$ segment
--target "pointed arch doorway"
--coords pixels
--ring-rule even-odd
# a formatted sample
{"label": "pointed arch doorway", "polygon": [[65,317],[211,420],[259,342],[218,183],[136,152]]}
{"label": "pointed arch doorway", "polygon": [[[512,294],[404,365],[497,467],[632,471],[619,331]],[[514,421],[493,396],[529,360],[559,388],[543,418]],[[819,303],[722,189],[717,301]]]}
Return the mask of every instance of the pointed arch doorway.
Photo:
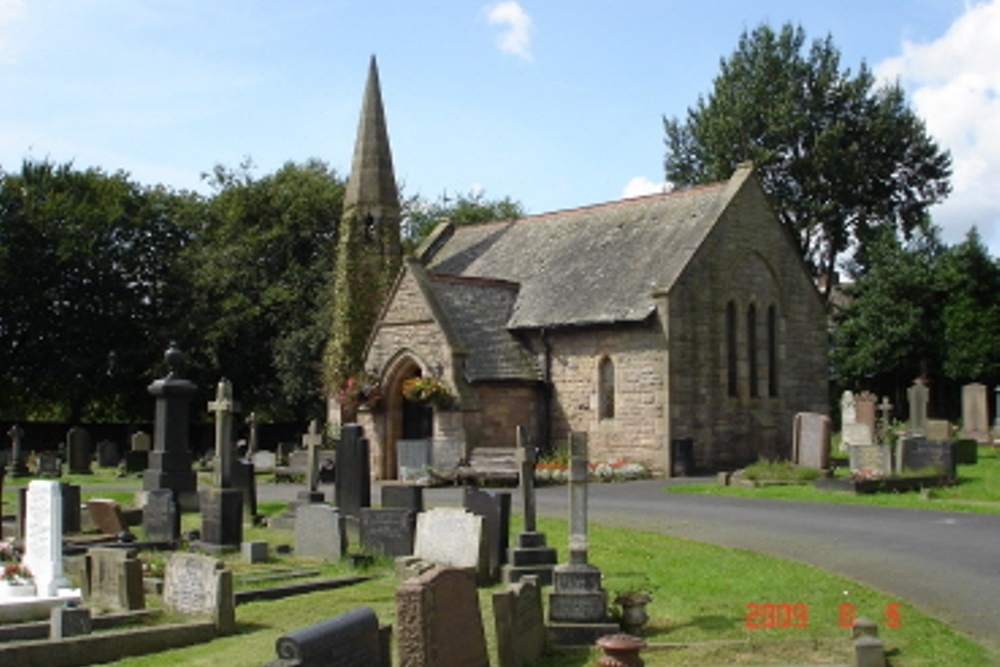
{"label": "pointed arch doorway", "polygon": [[397,444],[401,440],[410,440],[431,439],[433,435],[434,415],[433,407],[426,403],[410,401],[403,396],[402,386],[405,381],[413,377],[423,376],[422,368],[414,359],[407,357],[401,361],[392,372],[388,383],[387,406],[388,427],[381,459],[382,463],[381,479],[396,479],[398,468]]}

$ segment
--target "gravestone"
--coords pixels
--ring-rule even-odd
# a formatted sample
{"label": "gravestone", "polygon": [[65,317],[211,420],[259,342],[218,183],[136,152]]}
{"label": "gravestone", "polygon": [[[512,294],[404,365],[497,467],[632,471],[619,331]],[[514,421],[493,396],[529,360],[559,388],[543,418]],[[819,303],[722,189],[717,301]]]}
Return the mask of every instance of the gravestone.
{"label": "gravestone", "polygon": [[868,431],[874,436],[876,429],[876,422],[877,396],[871,392],[864,391],[855,396],[855,418],[857,423],[864,424],[868,427]]}
{"label": "gravestone", "polygon": [[24,430],[18,424],[14,424],[8,431],[8,435],[11,439],[11,446],[10,453],[8,457],[8,464],[12,478],[28,476],[30,473],[26,464],[26,458],[23,445]]}
{"label": "gravestone", "polygon": [[463,505],[465,509],[484,518],[483,528],[486,538],[487,560],[486,567],[489,581],[494,582],[499,579],[502,566],[506,563],[509,544],[511,497],[510,493],[486,491],[473,487],[465,487],[463,494]]}
{"label": "gravestone", "polygon": [[381,508],[362,508],[360,515],[360,537],[361,551],[367,554],[392,558],[413,555],[417,512],[410,509],[398,507],[383,507]]}
{"label": "gravestone", "polygon": [[929,440],[943,441],[952,439],[952,426],[950,422],[946,420],[932,419],[927,419],[926,426],[925,437]]}
{"label": "gravestone", "polygon": [[883,445],[889,445],[891,434],[891,417],[894,406],[889,402],[888,397],[883,397],[877,408],[879,415],[876,428],[876,444]]}
{"label": "gravestone", "polygon": [[152,448],[152,440],[149,434],[142,431],[138,431],[132,435],[131,442],[131,451],[142,451],[149,452]]}
{"label": "gravestone", "polygon": [[113,499],[91,498],[87,503],[88,510],[91,520],[96,526],[99,532],[104,535],[116,536],[128,529],[119,503]]}
{"label": "gravestone", "polygon": [[222,378],[217,385],[216,398],[208,403],[207,410],[215,414],[215,453],[213,473],[214,486],[221,489],[235,488],[232,477],[236,458],[235,446],[233,440],[233,415],[238,413],[240,409],[239,403],[233,399],[233,392],[232,385],[226,378]]}
{"label": "gravestone", "polygon": [[375,612],[370,607],[359,607],[316,624],[287,633],[276,641],[276,653],[281,664],[299,667],[391,667],[389,633],[381,629]]}
{"label": "gravestone", "polygon": [[335,472],[335,504],[345,517],[347,534],[351,540],[358,540],[360,536],[359,520],[361,507],[371,507],[371,482],[369,448],[369,442],[363,435],[362,426],[355,424],[345,424],[341,430],[341,438],[337,450],[337,460]]}
{"label": "gravestone", "polygon": [[85,608],[67,607],[53,607],[50,612],[49,624],[50,628],[49,639],[55,640],[91,634],[93,625],[90,610]]}
{"label": "gravestone", "polygon": [[962,387],[962,438],[976,441],[983,444],[988,444],[991,440],[989,425],[987,387],[980,383],[971,383]]}
{"label": "gravestone", "polygon": [[413,561],[422,561],[455,568],[466,568],[475,572],[478,581],[485,581],[488,577],[488,564],[483,524],[483,518],[460,508],[439,507],[423,512],[417,516],[413,555],[411,559],[401,559],[404,566]]}
{"label": "gravestone", "polygon": [[315,558],[326,560],[338,560],[342,558],[346,550],[343,519],[337,508],[321,503],[299,505],[297,509],[295,523],[295,553],[296,557]]}
{"label": "gravestone", "polygon": [[826,415],[809,412],[802,412],[795,415],[793,431],[793,455],[795,463],[801,466],[823,470],[830,468],[830,451],[831,421]]}
{"label": "gravestone", "polygon": [[97,443],[97,463],[98,467],[109,468],[117,467],[121,461],[121,453],[119,449],[118,443],[108,440],[102,440]]}
{"label": "gravestone", "polygon": [[850,390],[843,392],[841,399],[841,451],[847,451],[851,445],[873,445],[874,437],[873,429],[869,424],[857,421],[857,402],[854,394]]}
{"label": "gravestone", "polygon": [[192,458],[189,445],[189,405],[197,390],[196,384],[179,377],[182,371],[183,353],[172,343],[164,356],[169,370],[167,377],[152,382],[148,390],[156,399],[156,412],[153,437],[153,449],[149,455],[149,465],[143,475],[143,491],[165,488],[171,489],[182,509],[186,511],[198,510],[197,478],[192,466]]}
{"label": "gravestone", "polygon": [[46,480],[33,480],[28,484],[26,495],[25,533],[24,540],[25,550],[22,562],[33,575],[37,594],[42,597],[52,597],[58,595],[61,589],[69,589],[70,582],[64,577],[62,543],[62,508],[61,487],[59,482]]}
{"label": "gravestone", "polygon": [[242,492],[238,489],[232,489],[211,487],[200,492],[201,536],[199,547],[212,553],[219,553],[229,551],[238,551],[243,540],[243,525]]}
{"label": "gravestone", "polygon": [[897,445],[899,451],[898,458],[901,471],[916,471],[933,468],[939,474],[951,479],[955,479],[957,475],[955,456],[955,445],[953,441],[934,441],[923,438],[908,437],[900,439]]}
{"label": "gravestone", "polygon": [[81,520],[81,487],[75,484],[61,483],[62,507],[63,520],[62,520],[64,536],[81,532],[82,521]]}
{"label": "gravestone", "polygon": [[248,460],[252,461],[259,448],[258,420],[255,412],[251,412],[246,419],[246,425],[248,429],[248,434],[246,456]]}
{"label": "gravestone", "polygon": [[516,455],[519,472],[519,491],[523,513],[523,531],[516,536],[515,546],[509,550],[506,563],[502,568],[502,578],[505,583],[514,583],[526,576],[536,576],[540,584],[551,585],[553,578],[553,569],[557,563],[558,557],[556,549],[547,545],[547,539],[544,533],[537,531],[536,520],[536,503],[534,481],[535,461],[536,463],[535,449],[529,437],[526,426],[518,426],[516,430],[517,444]]}
{"label": "gravestone", "polygon": [[463,448],[463,441],[455,438],[437,437],[432,439],[431,466],[436,473],[446,474],[454,472],[460,464],[462,458]]}
{"label": "gravestone", "polygon": [[124,453],[124,471],[128,474],[136,474],[143,473],[148,469],[150,452],[146,450],[131,450]]}
{"label": "gravestone", "polygon": [[927,432],[927,408],[929,400],[929,390],[922,378],[917,378],[914,383],[907,391],[907,396],[909,407],[909,417],[907,434],[911,436],[925,436]]}
{"label": "gravestone", "polygon": [[384,484],[381,489],[381,508],[401,508],[411,510],[415,512],[420,512],[424,511],[424,500],[423,487],[414,485]]}
{"label": "gravestone", "polygon": [[494,592],[492,597],[497,651],[499,667],[520,667],[536,664],[546,649],[546,631],[544,621],[541,589],[536,576],[526,575],[519,582],[510,584],[500,591]]}
{"label": "gravestone", "polygon": [[870,478],[881,478],[892,474],[892,457],[890,448],[876,445],[852,445],[849,449],[850,470],[852,474]]}
{"label": "gravestone", "polygon": [[91,464],[93,457],[93,449],[89,432],[81,427],[72,427],[66,434],[66,449],[70,474],[92,474]]}
{"label": "gravestone", "polygon": [[146,539],[155,542],[165,542],[172,543],[178,541],[180,537],[180,527],[181,513],[172,490],[168,489],[157,489],[148,492],[143,510],[143,527]]}
{"label": "gravestone", "polygon": [[432,443],[430,439],[417,439],[413,440],[397,440],[397,462],[398,467],[397,476],[400,481],[409,482],[419,482],[429,480],[432,462]]}
{"label": "gravestone", "polygon": [[256,472],[269,473],[274,473],[276,466],[276,456],[274,452],[263,450],[254,452],[252,459],[254,467]]}
{"label": "gravestone", "polygon": [[244,518],[252,522],[256,520],[257,514],[257,502],[256,471],[253,462],[247,459],[238,459],[233,465],[231,478],[235,488],[241,492]]}
{"label": "gravestone", "polygon": [[116,611],[130,611],[145,609],[142,562],[138,557],[138,550],[129,548],[90,547],[87,552],[87,601],[89,605]]}
{"label": "gravestone", "polygon": [[399,667],[489,667],[484,630],[474,574],[468,570],[436,567],[419,576],[406,580],[396,590],[396,635]]}
{"label": "gravestone", "polygon": [[[320,503],[325,502],[325,496],[319,489],[319,449],[323,441],[322,435],[318,429],[318,424],[316,420],[311,420],[308,432],[302,436],[302,442],[305,454],[305,476],[306,490],[298,494],[299,501],[305,503]],[[292,461],[299,452],[293,452],[289,457],[289,465],[296,467],[301,465]]]}
{"label": "gravestone", "polygon": [[49,450],[38,453],[37,458],[36,476],[46,478],[60,478],[62,474],[62,464],[57,452]]}
{"label": "gravestone", "polygon": [[171,554],[166,564],[162,600],[168,610],[187,615],[211,617],[220,633],[226,634],[235,630],[235,603],[233,589],[232,571],[224,569],[222,561],[203,555],[179,552]]}
{"label": "gravestone", "polygon": [[553,591],[549,594],[548,617],[549,638],[555,646],[591,645],[599,638],[619,631],[618,625],[609,621],[607,614],[607,593],[601,586],[601,570],[588,563],[588,516],[587,497],[588,455],[587,433],[573,431],[570,435],[569,498],[569,562],[555,567],[553,573]]}

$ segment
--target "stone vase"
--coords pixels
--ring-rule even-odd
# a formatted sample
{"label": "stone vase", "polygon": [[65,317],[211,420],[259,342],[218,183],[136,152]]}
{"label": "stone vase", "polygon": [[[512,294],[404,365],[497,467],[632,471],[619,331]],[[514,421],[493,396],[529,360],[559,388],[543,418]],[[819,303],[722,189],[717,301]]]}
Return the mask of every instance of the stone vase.
{"label": "stone vase", "polygon": [[649,622],[646,605],[653,600],[649,594],[642,592],[630,592],[618,595],[614,601],[621,607],[621,625],[623,630],[629,633],[636,633]]}

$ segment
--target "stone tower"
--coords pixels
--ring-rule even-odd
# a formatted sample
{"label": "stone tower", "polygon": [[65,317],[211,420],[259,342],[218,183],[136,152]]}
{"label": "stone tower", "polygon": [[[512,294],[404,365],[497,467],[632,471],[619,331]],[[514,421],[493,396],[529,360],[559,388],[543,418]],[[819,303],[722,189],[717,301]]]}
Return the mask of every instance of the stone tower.
{"label": "stone tower", "polygon": [[340,223],[334,284],[334,319],[326,357],[327,385],[331,395],[341,386],[346,378],[361,371],[365,343],[401,263],[401,208],[395,179],[376,62],[374,55],[370,62],[350,175],[346,187],[343,216]]}

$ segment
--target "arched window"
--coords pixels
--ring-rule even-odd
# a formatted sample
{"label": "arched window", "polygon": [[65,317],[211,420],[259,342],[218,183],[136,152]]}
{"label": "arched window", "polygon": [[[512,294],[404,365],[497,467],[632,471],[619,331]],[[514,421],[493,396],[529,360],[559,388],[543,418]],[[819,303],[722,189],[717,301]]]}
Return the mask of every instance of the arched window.
{"label": "arched window", "polygon": [[773,398],[778,396],[778,370],[777,337],[777,321],[776,308],[773,304],[768,307],[767,326],[767,334],[768,338],[767,342],[768,386],[768,395]]}
{"label": "arched window", "polygon": [[615,373],[614,364],[611,359],[607,357],[603,357],[599,363],[598,408],[598,415],[599,419],[612,419],[615,415]]}
{"label": "arched window", "polygon": [[749,381],[749,393],[750,397],[755,398],[759,396],[758,377],[758,370],[756,324],[756,308],[753,303],[748,307],[747,316],[747,350]]}
{"label": "arched window", "polygon": [[735,397],[738,395],[737,342],[736,304],[731,300],[726,307],[726,320],[725,324],[726,346],[727,368],[727,389],[729,397]]}

